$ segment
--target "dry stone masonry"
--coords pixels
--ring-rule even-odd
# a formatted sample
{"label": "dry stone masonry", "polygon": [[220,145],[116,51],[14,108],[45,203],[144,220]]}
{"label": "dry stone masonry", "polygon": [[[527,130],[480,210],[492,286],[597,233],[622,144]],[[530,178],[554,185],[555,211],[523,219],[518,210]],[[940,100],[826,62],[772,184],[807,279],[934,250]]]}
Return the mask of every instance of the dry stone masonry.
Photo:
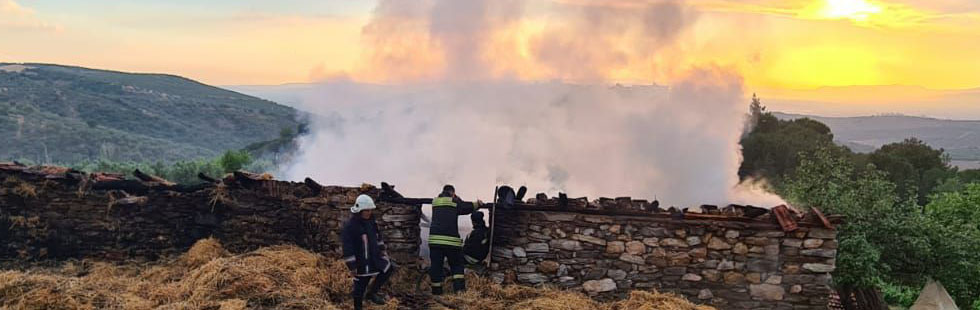
{"label": "dry stone masonry", "polygon": [[[576,199],[557,209],[538,196],[538,204],[496,209],[491,275],[496,281],[529,285],[552,285],[582,291],[597,298],[618,298],[635,289],[654,289],[682,294],[696,302],[714,305],[722,309],[826,309],[837,246],[835,231],[805,220],[794,230],[786,232],[775,218],[757,219],[741,216],[658,212],[648,202],[625,199],[598,199],[595,204]],[[378,220],[393,258],[402,265],[415,265],[420,242],[419,203],[393,203],[381,198],[383,191],[369,185],[358,187],[321,186],[310,180],[304,183],[277,181],[240,173],[199,186],[182,186],[162,182],[127,180],[104,174],[85,174],[58,167],[27,167],[11,163],[0,163],[0,266],[27,260],[92,257],[110,260],[147,259],[182,253],[200,238],[217,237],[229,250],[241,252],[269,245],[290,243],[328,255],[338,254],[340,225],[352,215],[348,209],[358,194],[374,195],[380,206]],[[601,205],[619,205],[604,209]]]}
{"label": "dry stone masonry", "polygon": [[631,289],[652,289],[680,293],[693,300],[727,309],[826,309],[830,279],[836,253],[835,231],[823,228],[803,227],[791,232],[785,232],[776,224],[749,223],[724,219],[710,220],[676,219],[665,217],[589,214],[549,211],[499,210],[497,216],[495,248],[493,252],[493,270],[497,279],[531,285],[556,284],[562,287],[581,290],[593,296],[623,296]]}

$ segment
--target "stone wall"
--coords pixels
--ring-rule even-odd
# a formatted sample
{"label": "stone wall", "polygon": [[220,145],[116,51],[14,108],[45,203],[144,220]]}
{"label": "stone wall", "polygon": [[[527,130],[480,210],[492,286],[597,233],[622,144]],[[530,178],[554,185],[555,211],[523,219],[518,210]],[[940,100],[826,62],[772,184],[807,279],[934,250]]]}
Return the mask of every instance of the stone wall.
{"label": "stone wall", "polygon": [[[182,253],[199,239],[212,236],[220,240],[228,250],[242,252],[263,246],[290,243],[324,254],[336,253],[340,249],[339,228],[351,215],[349,209],[357,195],[364,193],[377,196],[379,190],[369,185],[358,188],[327,186],[317,192],[305,184],[279,181],[257,181],[246,184],[209,185],[191,192],[178,192],[164,186],[149,186],[137,197],[125,198],[127,194],[120,190],[101,190],[85,177],[80,179],[35,171],[16,171],[0,169],[0,244],[0,258],[11,260],[80,257],[95,257],[114,260],[129,259],[155,259],[163,255]],[[378,220],[394,259],[403,264],[414,264],[419,242],[418,207],[386,203],[380,203]]]}
{"label": "stone wall", "polygon": [[711,304],[723,309],[826,309],[830,282],[837,246],[834,230],[811,227],[802,227],[792,232],[784,232],[778,224],[761,221],[746,221],[734,218],[698,219],[673,219],[669,216],[637,216],[584,214],[572,212],[512,211],[499,210],[497,220],[492,269],[498,279],[531,285],[552,284],[567,288],[580,289],[593,296],[622,297],[631,289],[652,289],[680,293],[697,302]]}
{"label": "stone wall", "polygon": [[[837,245],[834,231],[822,228],[812,220],[800,222],[797,230],[785,233],[769,213],[757,219],[739,215],[665,213],[643,200],[601,199],[594,203],[576,199],[557,204],[551,201],[496,211],[491,274],[498,281],[531,285],[554,285],[584,292],[601,299],[623,297],[630,289],[653,289],[681,293],[696,302],[712,304],[722,309],[825,309]],[[339,228],[352,214],[347,209],[362,192],[374,196],[379,206],[378,220],[394,260],[403,265],[415,265],[420,241],[419,202],[391,203],[377,199],[382,192],[373,186],[351,187],[321,186],[317,184],[233,178],[193,188],[133,181],[103,181],[99,176],[48,168],[32,168],[0,163],[0,264],[27,260],[92,257],[112,260],[150,259],[182,253],[199,239],[214,236],[230,250],[240,252],[268,245],[289,243],[332,256],[340,249]]]}

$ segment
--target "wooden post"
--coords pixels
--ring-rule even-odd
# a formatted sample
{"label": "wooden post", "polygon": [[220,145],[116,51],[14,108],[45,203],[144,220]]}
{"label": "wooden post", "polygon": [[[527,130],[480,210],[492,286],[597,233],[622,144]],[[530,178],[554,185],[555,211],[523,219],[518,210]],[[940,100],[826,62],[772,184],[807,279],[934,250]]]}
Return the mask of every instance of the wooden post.
{"label": "wooden post", "polygon": [[500,186],[496,186],[494,192],[493,199],[493,203],[490,207],[489,223],[490,231],[489,242],[489,246],[486,266],[489,271],[491,265],[493,252],[494,231],[495,217],[495,207],[497,203],[497,193]]}

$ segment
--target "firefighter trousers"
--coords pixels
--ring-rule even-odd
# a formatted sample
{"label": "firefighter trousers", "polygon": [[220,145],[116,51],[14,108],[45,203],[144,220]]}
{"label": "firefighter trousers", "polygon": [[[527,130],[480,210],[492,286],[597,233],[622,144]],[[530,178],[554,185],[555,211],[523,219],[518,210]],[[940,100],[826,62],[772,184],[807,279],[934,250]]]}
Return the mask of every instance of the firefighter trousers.
{"label": "firefighter trousers", "polygon": [[429,270],[429,274],[432,285],[432,294],[440,296],[443,292],[442,284],[445,278],[444,271],[442,267],[445,261],[448,261],[452,275],[453,288],[454,292],[461,292],[465,291],[465,280],[464,275],[465,261],[461,247],[435,246],[430,246],[430,257],[431,265]]}

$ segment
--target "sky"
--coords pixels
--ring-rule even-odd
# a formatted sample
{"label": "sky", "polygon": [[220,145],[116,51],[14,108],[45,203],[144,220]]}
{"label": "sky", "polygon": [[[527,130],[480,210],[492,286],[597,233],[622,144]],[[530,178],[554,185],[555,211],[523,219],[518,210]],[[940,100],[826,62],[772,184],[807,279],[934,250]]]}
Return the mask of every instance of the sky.
{"label": "sky", "polygon": [[[722,67],[738,72],[749,91],[789,91],[860,85],[903,85],[938,90],[959,90],[980,87],[980,0],[688,0],[532,0],[458,1],[476,3],[480,24],[453,19],[457,8],[442,13],[432,0],[399,1],[256,1],[228,0],[212,1],[0,0],[0,62],[44,62],[127,71],[172,73],[219,85],[306,83],[339,77],[365,82],[388,83],[458,77],[454,70],[482,72],[468,78],[504,78],[533,81],[613,82],[643,84],[669,84],[694,67]],[[461,61],[444,59],[452,48],[473,48],[472,38],[457,38],[475,33],[438,25],[463,23],[483,29],[478,32],[480,67],[452,67]],[[666,5],[677,13],[664,16],[649,8]],[[654,23],[658,32],[646,31],[642,23]]]}

